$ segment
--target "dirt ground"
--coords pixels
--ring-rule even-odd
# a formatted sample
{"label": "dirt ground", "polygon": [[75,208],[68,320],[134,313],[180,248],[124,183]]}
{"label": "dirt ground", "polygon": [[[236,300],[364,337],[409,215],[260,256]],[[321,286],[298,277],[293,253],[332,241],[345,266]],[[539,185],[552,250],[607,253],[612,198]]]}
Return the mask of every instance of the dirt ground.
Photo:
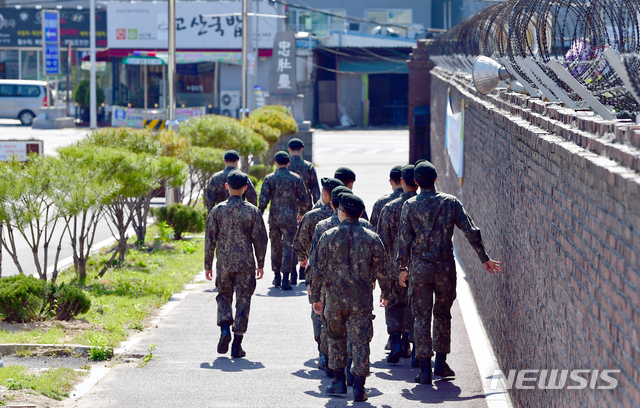
{"label": "dirt ground", "polygon": [[29,331],[38,329],[42,330],[46,330],[54,328],[60,328],[64,331],[65,335],[64,341],[65,343],[70,341],[79,333],[86,330],[99,330],[100,326],[89,322],[84,319],[78,319],[80,320],[62,321],[55,320],[29,323],[8,323],[0,320],[0,330],[5,330],[9,332]]}

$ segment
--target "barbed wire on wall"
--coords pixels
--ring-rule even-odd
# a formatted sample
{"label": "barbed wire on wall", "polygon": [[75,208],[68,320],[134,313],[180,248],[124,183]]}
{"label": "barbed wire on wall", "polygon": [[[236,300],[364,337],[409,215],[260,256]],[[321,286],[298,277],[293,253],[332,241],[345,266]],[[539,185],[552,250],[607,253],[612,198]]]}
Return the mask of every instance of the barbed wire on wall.
{"label": "barbed wire on wall", "polygon": [[636,0],[587,0],[578,2],[570,0],[509,0],[488,7],[437,38],[429,49],[437,64],[468,67],[475,57],[480,55],[491,57],[506,66],[512,76],[521,79],[545,95],[554,82],[556,92],[563,92],[579,105],[584,105],[584,99],[574,87],[560,79],[552,61],[558,61],[569,74],[604,106],[621,111],[640,112],[640,104],[603,55],[604,51],[609,48],[622,55],[632,86],[640,91],[639,61],[637,56],[640,51],[640,3]]}

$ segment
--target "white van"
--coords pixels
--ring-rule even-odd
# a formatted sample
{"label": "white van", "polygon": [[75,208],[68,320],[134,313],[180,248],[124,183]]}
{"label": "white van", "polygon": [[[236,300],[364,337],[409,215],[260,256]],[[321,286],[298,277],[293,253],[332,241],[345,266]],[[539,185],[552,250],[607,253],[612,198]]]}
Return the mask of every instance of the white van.
{"label": "white van", "polygon": [[0,80],[0,118],[5,119],[19,119],[23,125],[31,126],[33,120],[38,113],[40,108],[47,106],[46,85],[46,81],[24,80]]}

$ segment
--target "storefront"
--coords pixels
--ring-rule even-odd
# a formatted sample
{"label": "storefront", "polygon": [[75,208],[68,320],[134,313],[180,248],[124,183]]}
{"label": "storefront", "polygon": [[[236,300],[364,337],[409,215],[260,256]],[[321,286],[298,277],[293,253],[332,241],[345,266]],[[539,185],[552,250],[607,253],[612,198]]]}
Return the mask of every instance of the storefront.
{"label": "storefront", "polygon": [[[0,8],[0,79],[34,79],[39,80],[45,78],[42,60],[42,30],[41,9],[17,6]],[[80,60],[81,53],[89,50],[89,10],[81,8],[60,8],[61,53],[60,57],[62,77],[70,73],[72,77],[72,84],[79,82]],[[105,49],[107,45],[107,33],[106,10],[96,10],[96,45],[98,50]],[[69,70],[68,57],[69,46],[71,46],[71,70]]]}

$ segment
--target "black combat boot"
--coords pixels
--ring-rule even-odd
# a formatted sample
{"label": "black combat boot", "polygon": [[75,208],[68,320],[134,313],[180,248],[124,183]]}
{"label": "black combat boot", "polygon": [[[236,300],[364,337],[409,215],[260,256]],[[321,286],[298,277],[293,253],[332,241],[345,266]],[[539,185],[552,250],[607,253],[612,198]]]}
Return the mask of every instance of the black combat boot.
{"label": "black combat boot", "polygon": [[387,363],[398,363],[401,356],[403,352],[401,342],[401,337],[400,333],[392,333],[390,337],[390,341],[391,349],[387,359]]}
{"label": "black combat boot", "polygon": [[324,370],[327,377],[330,378],[334,378],[334,372],[333,370],[329,368],[329,357],[327,354],[321,353],[325,362],[323,370]]}
{"label": "black combat boot", "polygon": [[217,346],[217,351],[219,354],[223,354],[227,353],[229,344],[231,340],[230,326],[229,322],[221,322],[220,326],[221,330],[221,333],[218,345]]}
{"label": "black combat boot", "polygon": [[411,344],[409,340],[409,333],[403,333],[402,336],[401,340],[402,350],[403,353],[402,357],[407,358],[412,357]]}
{"label": "black combat boot", "polygon": [[451,377],[455,377],[455,372],[450,368],[446,362],[446,353],[437,352],[434,366],[434,370],[433,374],[442,378]]}
{"label": "black combat boot", "polygon": [[231,353],[232,358],[241,358],[246,356],[246,352],[242,349],[241,344],[243,337],[243,335],[235,334],[234,339],[232,344]]}
{"label": "black combat boot", "polygon": [[297,286],[297,274],[296,265],[294,265],[292,269],[292,270],[290,278],[290,284],[295,286],[296,284]]}
{"label": "black combat boot", "polygon": [[282,285],[281,286],[282,290],[292,290],[292,286],[290,285],[289,278],[290,273],[283,273]]}
{"label": "black combat boot", "polygon": [[432,380],[431,361],[430,359],[419,359],[420,372],[415,378],[415,382],[422,384],[432,384]]}
{"label": "black combat boot", "polygon": [[412,358],[411,363],[411,367],[416,368],[420,367],[419,366],[419,363],[416,357],[416,355],[415,344],[414,344],[411,357]]}
{"label": "black combat boot", "polygon": [[362,376],[355,376],[354,381],[353,387],[354,397],[354,401],[358,402],[362,402],[368,400],[368,396],[365,390],[365,383],[366,377]]}
{"label": "black combat boot", "polygon": [[353,386],[354,382],[354,375],[351,373],[351,369],[353,360],[352,358],[348,358],[348,363],[346,369],[346,381],[348,386]]}
{"label": "black combat boot", "polygon": [[274,275],[274,279],[272,282],[272,284],[276,287],[281,287],[281,273],[279,272],[275,272]]}
{"label": "black combat boot", "polygon": [[305,270],[306,268],[301,266],[300,265],[298,277],[301,282],[306,280]]}
{"label": "black combat boot", "polygon": [[331,385],[326,387],[326,392],[329,394],[347,394],[347,389],[345,372],[345,368],[333,370],[334,378]]}

